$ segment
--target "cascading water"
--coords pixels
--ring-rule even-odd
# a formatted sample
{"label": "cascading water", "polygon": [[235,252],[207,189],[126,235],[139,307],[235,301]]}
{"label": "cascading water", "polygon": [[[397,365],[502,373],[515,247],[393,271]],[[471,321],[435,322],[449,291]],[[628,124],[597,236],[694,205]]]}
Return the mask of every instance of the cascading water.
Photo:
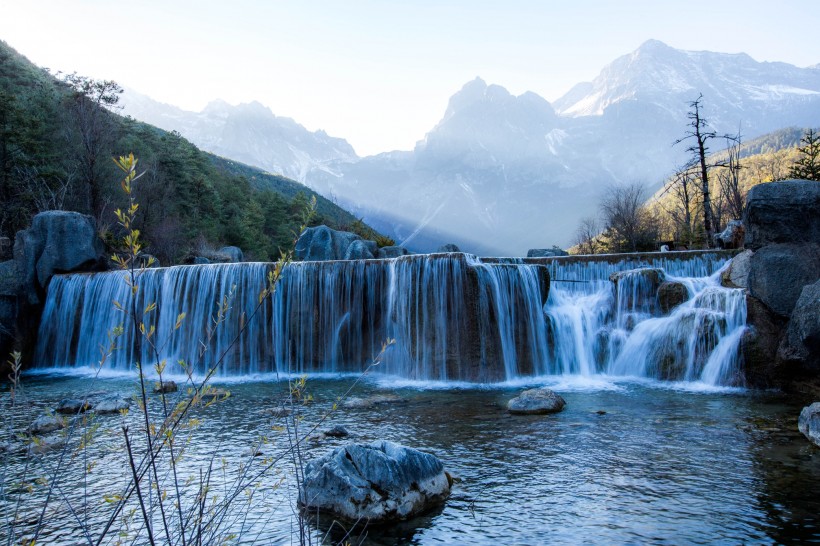
{"label": "cascading water", "polygon": [[[701,381],[711,385],[736,385],[742,382],[739,366],[739,343],[745,327],[746,310],[743,290],[720,287],[719,269],[725,262],[714,254],[682,260],[662,258],[646,261],[553,263],[552,274],[555,280],[545,309],[551,334],[551,359],[558,373],[644,377],[665,380]],[[659,284],[664,281],[681,284],[689,298],[666,314],[661,313],[657,295]]]}
{"label": "cascading water", "polygon": [[[156,354],[151,344],[136,341],[135,328],[111,302],[130,308],[132,300],[122,272],[57,276],[51,282],[40,328],[36,361],[43,367],[88,366],[100,361],[100,348],[110,332],[122,324],[123,332],[105,366],[121,370],[165,358],[169,371],[179,373],[186,369],[202,375],[213,366],[219,375],[245,375],[266,373],[355,372],[363,370],[388,337],[395,340],[377,371],[399,377],[422,380],[492,382],[554,374],[602,374],[705,381],[714,385],[737,382],[737,347],[746,317],[742,292],[721,288],[713,274],[726,259],[713,254],[682,258],[658,258],[651,262],[553,260],[482,260],[463,254],[410,256],[386,260],[293,263],[287,266],[273,296],[257,304],[271,264],[223,264],[152,269],[141,273],[135,307],[140,314],[154,301],[158,308],[143,315],[147,327],[156,326]],[[622,273],[614,284],[609,275],[636,267],[656,267],[658,276],[684,283],[691,298],[665,316],[659,316],[655,282],[647,281],[646,272]],[[231,307],[225,322],[215,325],[214,316],[223,300]],[[174,329],[181,313],[187,314],[178,329]],[[556,282],[550,287],[548,268]]]}

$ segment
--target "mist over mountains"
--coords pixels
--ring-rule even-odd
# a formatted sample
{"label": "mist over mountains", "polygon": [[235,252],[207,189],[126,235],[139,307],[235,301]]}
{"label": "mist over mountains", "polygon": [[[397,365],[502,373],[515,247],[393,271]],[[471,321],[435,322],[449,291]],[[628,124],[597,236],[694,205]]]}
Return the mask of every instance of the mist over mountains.
{"label": "mist over mountains", "polygon": [[788,126],[813,126],[820,123],[820,69],[754,61],[749,55],[680,51],[653,40],[606,66],[592,82],[580,83],[552,104],[531,91],[515,97],[502,87],[476,78],[452,96],[442,119],[411,151],[394,151],[360,159],[345,140],[308,130],[289,118],[276,116],[259,102],[234,106],[216,100],[199,113],[187,112],[129,92],[123,97],[124,113],[166,129],[175,130],[206,150],[300,180],[414,251],[431,251],[446,242],[456,242],[463,250],[485,255],[522,255],[530,248],[570,245],[580,217],[595,214],[599,196],[610,183],[642,181],[653,191],[686,158],[685,147],[672,145],[686,130],[688,103],[703,94],[705,116],[717,133],[741,133],[748,139]]}

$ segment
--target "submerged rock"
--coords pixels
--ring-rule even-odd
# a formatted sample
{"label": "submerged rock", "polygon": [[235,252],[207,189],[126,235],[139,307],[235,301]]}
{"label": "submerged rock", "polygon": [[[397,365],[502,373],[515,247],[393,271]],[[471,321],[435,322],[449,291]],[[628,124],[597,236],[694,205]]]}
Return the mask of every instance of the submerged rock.
{"label": "submerged rock", "polygon": [[371,523],[388,523],[409,518],[423,513],[443,503],[450,494],[450,482],[441,461],[435,456],[387,441],[377,441],[369,444],[349,444],[309,463],[305,470],[305,476],[300,492],[299,502],[307,510],[320,512],[345,521],[367,520]]}
{"label": "submerged rock", "polygon": [[68,415],[73,415],[87,411],[93,408],[90,401],[86,399],[82,400],[78,399],[62,399],[54,410],[58,413]]}
{"label": "submerged rock", "polygon": [[153,390],[154,393],[161,393],[165,394],[179,391],[176,382],[169,380],[160,382],[156,383]]}
{"label": "submerged rock", "polygon": [[130,402],[128,399],[117,396],[108,396],[103,398],[94,404],[94,411],[98,414],[111,414],[118,413],[122,410],[127,410],[130,406]]}
{"label": "submerged rock", "polygon": [[508,403],[508,411],[513,414],[543,414],[556,413],[562,411],[566,403],[562,397],[550,389],[546,388],[538,388],[524,391],[517,397],[511,399]]}
{"label": "submerged rock", "polygon": [[820,447],[820,402],[816,402],[808,406],[803,408],[798,420],[798,430],[808,438],[811,442]]}
{"label": "submerged rock", "polygon": [[337,425],[324,432],[325,436],[338,438],[350,436],[348,430],[342,425]]}
{"label": "submerged rock", "polygon": [[27,429],[28,434],[33,435],[40,435],[49,433],[64,428],[66,425],[65,419],[54,415],[42,415],[36,419],[33,423],[31,423]]}

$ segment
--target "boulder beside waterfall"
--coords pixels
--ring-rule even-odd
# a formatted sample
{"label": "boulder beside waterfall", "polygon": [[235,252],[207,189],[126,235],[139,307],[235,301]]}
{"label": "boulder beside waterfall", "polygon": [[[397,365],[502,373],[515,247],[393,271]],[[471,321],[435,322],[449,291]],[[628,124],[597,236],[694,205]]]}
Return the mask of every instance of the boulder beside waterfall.
{"label": "boulder beside waterfall", "polygon": [[317,512],[344,521],[365,521],[371,524],[388,523],[413,517],[442,504],[450,494],[450,479],[439,459],[432,455],[387,441],[378,441],[368,444],[350,444],[336,449],[306,466],[302,485],[299,494],[299,503],[308,512]]}
{"label": "boulder beside waterfall", "polygon": [[91,216],[69,211],[46,211],[35,215],[31,228],[18,232],[15,240],[14,255],[21,275],[23,295],[29,304],[40,304],[49,281],[54,274],[82,271],[98,271],[107,269],[107,263],[102,242],[96,231],[96,223]]}

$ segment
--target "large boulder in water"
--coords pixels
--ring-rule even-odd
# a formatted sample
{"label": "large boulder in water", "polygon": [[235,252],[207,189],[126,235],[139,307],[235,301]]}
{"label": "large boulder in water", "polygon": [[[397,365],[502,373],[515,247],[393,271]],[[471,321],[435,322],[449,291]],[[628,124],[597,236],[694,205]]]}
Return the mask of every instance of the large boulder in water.
{"label": "large boulder in water", "polygon": [[518,396],[512,399],[508,403],[508,411],[513,414],[529,415],[536,414],[547,414],[561,412],[566,403],[564,399],[553,391],[547,388],[537,388],[524,391]]}
{"label": "large boulder in water", "polygon": [[31,228],[18,232],[15,242],[14,253],[21,276],[22,286],[27,303],[34,305],[38,305],[53,274],[83,271],[96,271],[106,269],[106,261],[102,242],[98,236],[94,219],[90,216],[68,211],[46,211],[34,216]]}
{"label": "large boulder in water", "polygon": [[800,366],[800,372],[814,374],[820,373],[820,280],[804,287],[793,311],[778,352],[778,358],[785,363]]}
{"label": "large boulder in water", "polygon": [[409,518],[427,511],[443,503],[450,494],[450,481],[441,461],[434,456],[387,441],[378,441],[368,444],[351,444],[336,449],[319,459],[312,461],[306,466],[299,499],[300,504],[309,511],[316,511],[344,521],[363,521],[373,523],[388,523]]}
{"label": "large boulder in water", "polygon": [[[362,259],[357,257],[345,257],[349,256],[361,256],[368,257],[365,250],[370,252],[370,259],[377,251],[377,246],[375,242],[369,241],[365,242],[359,235],[349,232],[335,230],[323,225],[308,228],[300,235],[295,248],[296,258],[303,261],[318,261],[352,259]],[[364,246],[357,244],[354,249],[349,249],[355,241],[364,241]]]}
{"label": "large boulder in water", "polygon": [[808,406],[803,408],[798,420],[798,430],[806,436],[812,442],[820,448],[820,402],[816,402]]}
{"label": "large boulder in water", "polygon": [[756,250],[766,245],[782,243],[820,243],[820,184],[814,181],[796,180],[789,180],[756,185],[749,190],[743,222],[746,228],[745,247]]}
{"label": "large boulder in water", "polygon": [[804,286],[814,282],[820,277],[820,245],[812,244],[772,244],[758,250],[750,257],[750,269],[748,279],[749,292],[768,306],[771,310],[784,317],[789,317]]}

